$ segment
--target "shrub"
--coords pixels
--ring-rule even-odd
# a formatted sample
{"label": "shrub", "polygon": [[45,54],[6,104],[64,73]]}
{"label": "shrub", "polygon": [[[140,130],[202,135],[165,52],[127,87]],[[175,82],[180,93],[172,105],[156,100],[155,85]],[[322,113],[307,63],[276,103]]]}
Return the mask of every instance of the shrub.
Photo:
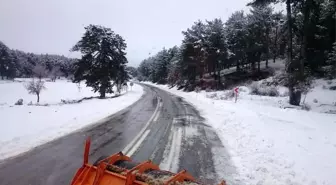
{"label": "shrub", "polygon": [[258,95],[260,91],[260,86],[257,82],[254,82],[250,85],[249,89],[250,87],[250,94]]}
{"label": "shrub", "polygon": [[289,91],[288,90],[284,92],[281,96],[286,97],[290,96],[289,95]]}
{"label": "shrub", "polygon": [[61,99],[61,103],[66,104],[74,104],[79,102],[76,100],[67,100]]}
{"label": "shrub", "polygon": [[213,90],[209,87],[208,87],[204,90],[207,92],[213,92]]}
{"label": "shrub", "polygon": [[267,87],[266,90],[266,95],[271,96],[279,96],[280,93],[279,92],[277,87],[273,86],[269,87]]}
{"label": "shrub", "polygon": [[23,99],[19,99],[15,104],[16,105],[23,105]]}
{"label": "shrub", "polygon": [[301,107],[302,109],[307,111],[311,110],[311,106],[305,103],[301,105]]}
{"label": "shrub", "polygon": [[226,100],[231,99],[235,97],[235,94],[233,90],[228,91],[224,92],[224,94],[222,94],[219,98],[222,100]]}
{"label": "shrub", "polygon": [[206,97],[212,99],[218,99],[218,97],[217,93],[209,93],[211,94],[207,94]]}
{"label": "shrub", "polygon": [[197,86],[195,88],[195,92],[198,93],[201,91],[201,87]]}
{"label": "shrub", "polygon": [[316,99],[313,100],[314,103],[318,103],[318,100]]}
{"label": "shrub", "polygon": [[270,86],[260,85],[259,83],[255,82],[251,84],[249,88],[250,88],[250,94],[256,95],[267,96],[279,96],[280,94],[277,87],[275,86]]}

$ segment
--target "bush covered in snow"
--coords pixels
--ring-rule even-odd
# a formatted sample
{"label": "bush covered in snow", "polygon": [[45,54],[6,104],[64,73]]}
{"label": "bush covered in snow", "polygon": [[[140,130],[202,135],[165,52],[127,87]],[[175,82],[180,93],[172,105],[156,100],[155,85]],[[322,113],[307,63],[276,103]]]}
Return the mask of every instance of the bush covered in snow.
{"label": "bush covered in snow", "polygon": [[266,86],[277,86],[281,85],[282,86],[286,86],[288,85],[288,81],[287,76],[285,72],[282,72],[278,73],[273,76],[262,81],[262,84]]}
{"label": "bush covered in snow", "polygon": [[209,93],[205,95],[207,96],[205,97],[212,99],[218,99],[218,94],[216,93]]}
{"label": "bush covered in snow", "polygon": [[220,100],[218,99],[222,100],[226,100],[231,99],[235,97],[235,94],[233,90],[230,90],[226,91],[222,92],[224,93],[219,93],[220,91],[210,93],[210,92],[206,94],[206,97],[211,99]]}
{"label": "bush covered in snow", "polygon": [[64,104],[72,104],[79,103],[79,101],[77,100],[67,100],[61,99],[61,103]]}
{"label": "bush covered in snow", "polygon": [[233,90],[228,91],[224,92],[222,95],[221,94],[219,98],[222,100],[226,100],[231,99],[235,97],[235,94]]}
{"label": "bush covered in snow", "polygon": [[280,94],[278,88],[275,86],[268,86],[257,83],[259,82],[254,82],[250,85],[249,89],[250,87],[250,94],[254,95],[269,96],[279,96]]}
{"label": "bush covered in snow", "polygon": [[23,105],[23,99],[19,99],[15,104],[16,105]]}
{"label": "bush covered in snow", "polygon": [[307,111],[311,110],[311,106],[309,104],[305,103],[304,102],[301,106],[302,109]]}

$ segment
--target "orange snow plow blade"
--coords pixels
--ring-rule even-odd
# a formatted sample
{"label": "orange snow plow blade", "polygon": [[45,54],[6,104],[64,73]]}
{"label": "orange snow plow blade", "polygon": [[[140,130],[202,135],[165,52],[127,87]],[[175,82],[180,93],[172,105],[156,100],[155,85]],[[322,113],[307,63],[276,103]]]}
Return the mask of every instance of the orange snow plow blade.
{"label": "orange snow plow blade", "polygon": [[[85,145],[83,165],[79,168],[72,181],[70,185],[167,185],[184,184],[193,185],[202,184],[194,179],[193,177],[184,170],[176,174],[166,171],[160,170],[158,166],[154,164],[150,161],[146,161],[142,163],[136,163],[132,161],[129,157],[124,155],[120,152],[105,158],[99,161],[97,161],[95,165],[91,165],[88,163],[88,159],[90,147],[90,139],[87,139]],[[225,181],[221,181],[220,185],[226,185]]]}

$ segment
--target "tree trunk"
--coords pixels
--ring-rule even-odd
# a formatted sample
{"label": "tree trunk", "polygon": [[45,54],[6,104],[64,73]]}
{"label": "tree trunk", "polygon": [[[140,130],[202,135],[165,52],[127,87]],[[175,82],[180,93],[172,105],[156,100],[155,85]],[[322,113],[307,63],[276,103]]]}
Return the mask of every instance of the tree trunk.
{"label": "tree trunk", "polygon": [[100,98],[105,98],[106,90],[105,86],[102,84],[101,85],[99,91],[100,95]]}
{"label": "tree trunk", "polygon": [[278,26],[276,26],[275,35],[274,45],[273,52],[273,63],[275,63],[276,56],[277,52],[277,34]]}
{"label": "tree trunk", "polygon": [[287,20],[288,36],[288,42],[287,59],[287,67],[288,69],[286,70],[290,71],[289,67],[290,68],[291,67],[292,59],[292,27],[291,10],[291,0],[287,0],[286,2],[287,16]]}
{"label": "tree trunk", "polygon": [[265,67],[268,68],[268,59],[266,57],[266,62]]}
{"label": "tree trunk", "polygon": [[221,81],[221,77],[220,72],[221,74],[221,70],[219,67],[218,74],[218,88],[222,88]]}
{"label": "tree trunk", "polygon": [[251,53],[249,58],[251,59],[249,59],[251,62],[251,68],[254,73],[256,69],[255,62],[255,57],[254,56],[252,57]]}
{"label": "tree trunk", "polygon": [[258,55],[258,72],[260,72],[260,67],[261,57],[261,53],[256,54]]}
{"label": "tree trunk", "polygon": [[0,62],[0,71],[1,79],[4,80],[4,62],[2,59]]}
{"label": "tree trunk", "polygon": [[39,93],[37,93],[37,103],[39,103],[40,99]]}
{"label": "tree trunk", "polygon": [[0,70],[1,79],[4,80],[4,71],[2,66],[0,66],[0,68],[1,72]]}
{"label": "tree trunk", "polygon": [[289,88],[289,97],[290,95],[289,103],[292,105],[298,106],[300,105],[301,95],[301,91],[296,91],[292,88]]}
{"label": "tree trunk", "polygon": [[260,59],[258,59],[258,72],[260,72]]}
{"label": "tree trunk", "polygon": [[100,92],[100,98],[105,98],[105,90],[101,91]]}
{"label": "tree trunk", "polygon": [[301,92],[299,91],[295,91],[294,88],[295,83],[294,75],[289,75],[295,72],[293,69],[292,58],[292,27],[291,8],[291,0],[286,0],[287,19],[288,37],[288,42],[287,61],[287,71],[289,78],[289,103],[292,105],[298,105],[300,104],[301,96]]}
{"label": "tree trunk", "polygon": [[269,54],[269,32],[267,28],[266,33],[266,62],[265,67],[268,68],[268,64]]}
{"label": "tree trunk", "polygon": [[239,71],[240,67],[239,66],[239,60],[237,60],[236,63],[236,71]]}
{"label": "tree trunk", "polygon": [[307,59],[307,39],[309,31],[309,17],[311,9],[310,7],[312,6],[312,0],[307,0],[305,4],[304,5],[304,16],[303,27],[304,31],[303,29],[303,39],[301,51],[302,57],[300,61],[300,70],[299,68],[300,76],[299,74],[301,82],[302,81],[304,77],[304,63]]}

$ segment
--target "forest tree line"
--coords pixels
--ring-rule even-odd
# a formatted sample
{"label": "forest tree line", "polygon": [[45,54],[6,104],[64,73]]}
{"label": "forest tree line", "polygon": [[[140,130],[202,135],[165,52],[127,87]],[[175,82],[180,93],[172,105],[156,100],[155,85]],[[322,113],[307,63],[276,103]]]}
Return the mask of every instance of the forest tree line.
{"label": "forest tree line", "polygon": [[[336,78],[336,44],[335,40],[336,4],[335,0],[254,0],[247,5],[251,7],[250,12],[246,13],[242,11],[235,12],[224,22],[220,19],[197,21],[192,26],[182,33],[184,37],[180,46],[161,50],[155,55],[143,60],[138,68],[138,80],[148,80],[156,83],[176,85],[187,90],[194,90],[195,87],[221,89],[225,87],[221,73],[223,69],[235,67],[236,73],[242,73],[248,71],[255,74],[261,73],[261,61],[265,61],[266,70],[270,62],[275,62],[275,58],[285,58],[289,92],[291,104],[299,105],[302,91],[310,76]],[[275,12],[271,4],[286,2],[286,12]]]}
{"label": "forest tree line", "polygon": [[54,78],[62,76],[67,77],[73,75],[74,66],[73,66],[77,59],[70,58],[63,56],[59,55],[43,54],[37,54],[25,52],[19,50],[11,49],[2,42],[0,40],[0,71],[1,79],[12,79],[16,77],[41,77],[39,78],[46,77]]}

